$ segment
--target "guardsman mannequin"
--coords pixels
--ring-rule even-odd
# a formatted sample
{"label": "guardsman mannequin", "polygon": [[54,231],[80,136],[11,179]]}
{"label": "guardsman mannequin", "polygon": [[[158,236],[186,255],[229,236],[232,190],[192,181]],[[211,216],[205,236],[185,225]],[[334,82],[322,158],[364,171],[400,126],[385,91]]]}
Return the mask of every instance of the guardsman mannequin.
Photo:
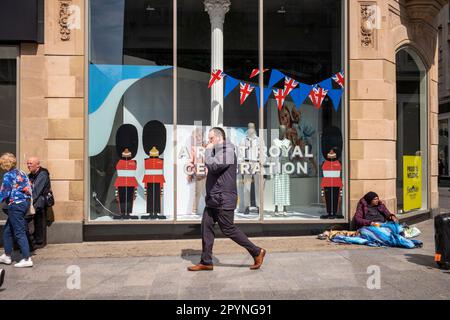
{"label": "guardsman mannequin", "polygon": [[146,192],[147,203],[146,210],[150,215],[148,216],[142,216],[142,219],[166,219],[165,215],[159,215],[162,211],[161,207],[164,184],[165,182],[163,170],[164,166],[164,160],[159,156],[164,152],[166,141],[166,130],[164,124],[156,120],[152,120],[145,125],[143,131],[143,144],[145,149],[149,156],[149,158],[145,159],[145,174],[143,180]]}
{"label": "guardsman mannequin", "polygon": [[125,124],[118,128],[116,136],[116,151],[120,159],[116,165],[117,177],[114,184],[115,190],[115,196],[119,209],[120,215],[113,216],[113,219],[138,219],[138,216],[132,216],[133,204],[136,198],[136,195],[138,184],[136,177],[137,162],[133,159],[137,153],[138,139],[137,129],[132,124]]}
{"label": "guardsman mannequin", "polygon": [[340,200],[342,196],[342,183],[341,176],[342,166],[338,159],[340,157],[342,150],[342,136],[338,127],[331,127],[324,130],[322,137],[322,153],[326,160],[322,164],[323,177],[321,183],[321,196],[325,198],[326,208],[326,214],[319,217],[322,219],[333,219],[337,218],[340,219],[344,218],[342,215],[338,214]]}

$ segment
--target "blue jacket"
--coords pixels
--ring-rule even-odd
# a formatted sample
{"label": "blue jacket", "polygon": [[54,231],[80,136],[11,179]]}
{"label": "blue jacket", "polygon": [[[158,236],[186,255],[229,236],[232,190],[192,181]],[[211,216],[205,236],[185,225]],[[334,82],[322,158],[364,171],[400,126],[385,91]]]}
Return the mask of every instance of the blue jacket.
{"label": "blue jacket", "polygon": [[212,208],[228,210],[233,210],[236,208],[237,200],[237,188],[236,184],[237,170],[237,159],[234,144],[227,142],[223,144],[217,145],[212,149],[206,149],[205,156],[205,163],[208,171],[206,185],[206,196],[205,201],[207,207]]}
{"label": "blue jacket", "polygon": [[0,203],[5,201],[10,205],[16,203],[20,203],[31,199],[32,191],[31,185],[28,176],[23,172],[19,170],[14,168],[4,174],[3,178],[3,182],[0,188]]}

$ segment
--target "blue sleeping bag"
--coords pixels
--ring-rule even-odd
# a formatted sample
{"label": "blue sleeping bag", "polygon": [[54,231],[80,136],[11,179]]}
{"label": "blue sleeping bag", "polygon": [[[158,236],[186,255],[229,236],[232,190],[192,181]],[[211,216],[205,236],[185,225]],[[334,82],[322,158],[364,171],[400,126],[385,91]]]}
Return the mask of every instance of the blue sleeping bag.
{"label": "blue sleeping bag", "polygon": [[424,244],[418,240],[408,239],[401,235],[403,228],[400,224],[393,222],[382,223],[380,227],[370,226],[363,227],[359,229],[359,235],[352,237],[337,235],[330,240],[337,243],[356,244],[380,247],[398,247],[410,249],[420,247]]}

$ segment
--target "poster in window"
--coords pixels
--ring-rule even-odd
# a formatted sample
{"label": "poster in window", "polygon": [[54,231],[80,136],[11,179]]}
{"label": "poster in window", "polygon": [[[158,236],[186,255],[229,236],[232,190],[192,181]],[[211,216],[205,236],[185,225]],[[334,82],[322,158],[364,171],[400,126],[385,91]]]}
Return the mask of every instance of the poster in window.
{"label": "poster in window", "polygon": [[403,194],[404,206],[403,210],[406,212],[416,209],[420,209],[422,205],[422,176],[422,161],[421,156],[403,156],[403,173],[404,177]]}

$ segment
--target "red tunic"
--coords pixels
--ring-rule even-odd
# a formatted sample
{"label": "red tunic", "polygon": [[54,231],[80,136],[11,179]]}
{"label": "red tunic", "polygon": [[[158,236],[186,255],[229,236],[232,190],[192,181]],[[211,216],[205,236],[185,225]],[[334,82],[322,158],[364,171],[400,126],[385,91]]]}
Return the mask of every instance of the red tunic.
{"label": "red tunic", "polygon": [[144,185],[147,185],[147,183],[159,183],[161,187],[162,188],[165,181],[163,173],[163,169],[164,163],[163,159],[157,158],[149,158],[145,159],[145,174],[143,180]]}
{"label": "red tunic", "polygon": [[137,164],[135,160],[124,160],[122,159],[117,163],[116,168],[118,176],[116,180],[114,185],[116,188],[121,187],[138,187],[138,183],[136,178],[136,174]]}
{"label": "red tunic", "polygon": [[337,187],[342,188],[342,181],[340,177],[341,171],[341,165],[339,161],[333,161],[325,160],[322,166],[324,176],[321,183],[321,188],[330,187]]}

